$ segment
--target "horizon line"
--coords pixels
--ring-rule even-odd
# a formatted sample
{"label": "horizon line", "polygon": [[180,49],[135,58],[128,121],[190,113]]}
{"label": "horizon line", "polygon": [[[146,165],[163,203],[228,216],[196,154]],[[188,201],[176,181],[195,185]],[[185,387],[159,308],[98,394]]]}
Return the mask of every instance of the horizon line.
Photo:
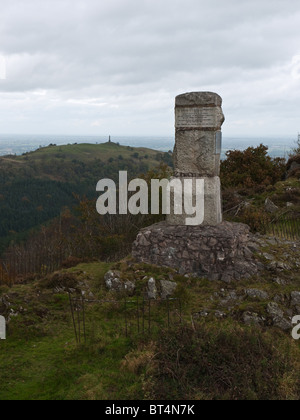
{"label": "horizon line", "polygon": [[[113,139],[113,137],[142,137],[157,138],[164,137],[173,138],[175,137],[175,133],[171,135],[163,134],[77,134],[72,133],[70,134],[48,133],[6,133],[2,132],[4,133],[0,133],[0,136],[57,136],[61,137],[68,136],[85,137],[83,136],[90,137],[105,137]],[[284,136],[285,137],[295,137],[296,141],[299,133],[295,134],[288,133],[286,134],[243,134],[227,134],[222,131],[223,137],[246,138],[272,137],[280,138]]]}

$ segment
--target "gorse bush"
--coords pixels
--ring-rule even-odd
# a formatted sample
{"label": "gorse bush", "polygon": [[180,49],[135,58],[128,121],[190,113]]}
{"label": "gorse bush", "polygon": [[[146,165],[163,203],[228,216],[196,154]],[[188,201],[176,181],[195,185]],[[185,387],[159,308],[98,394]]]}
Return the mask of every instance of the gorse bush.
{"label": "gorse bush", "polygon": [[290,157],[292,157],[296,155],[300,155],[300,137],[298,134],[298,139],[296,143],[296,145],[292,150],[291,155],[290,153]]}
{"label": "gorse bush", "polygon": [[242,222],[250,226],[252,232],[259,232],[263,234],[267,234],[267,229],[270,224],[272,220],[270,213],[267,213],[264,209],[260,208],[257,208],[253,206],[248,206],[241,212],[240,219]]}
{"label": "gorse bush", "polygon": [[244,328],[236,324],[222,323],[222,325],[209,326],[203,323],[196,331],[188,326],[161,334],[158,340],[155,359],[156,369],[149,378],[147,390],[152,398],[161,400],[174,399],[224,399],[261,400],[296,399],[300,397],[299,379],[296,372],[291,348],[293,344],[280,334],[273,337],[271,333],[265,333],[256,328]]}
{"label": "gorse bush", "polygon": [[268,154],[268,147],[261,144],[261,145],[255,148],[254,147],[250,147],[244,151],[235,150],[226,152],[227,159],[221,162],[221,177],[223,188],[234,187],[246,191],[252,190],[260,192],[270,185],[273,185],[284,177],[286,170],[286,166],[285,159],[281,158],[271,158]]}
{"label": "gorse bush", "polygon": [[288,178],[293,178],[291,177],[298,178],[300,177],[300,144],[298,153],[290,157],[287,164],[288,176]]}

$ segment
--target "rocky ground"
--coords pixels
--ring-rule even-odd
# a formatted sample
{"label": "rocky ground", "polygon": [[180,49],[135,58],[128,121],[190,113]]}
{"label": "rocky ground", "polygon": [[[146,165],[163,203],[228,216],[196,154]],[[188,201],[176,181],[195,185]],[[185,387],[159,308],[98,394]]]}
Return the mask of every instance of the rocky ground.
{"label": "rocky ground", "polygon": [[141,295],[148,299],[163,299],[174,296],[180,297],[180,293],[188,292],[191,302],[190,308],[194,319],[213,318],[223,319],[231,317],[247,325],[253,324],[264,327],[274,326],[285,331],[290,331],[292,327],[292,318],[300,313],[300,242],[287,241],[258,234],[252,235],[248,247],[257,266],[259,274],[243,280],[228,283],[219,281],[210,281],[198,278],[193,274],[180,275],[177,271],[169,268],[164,268],[134,263],[131,259],[126,260],[112,268],[104,277],[107,289],[118,293],[125,292],[132,296],[136,294]]}
{"label": "rocky ground", "polygon": [[87,272],[76,268],[55,273],[38,281],[28,280],[28,284],[17,285],[12,288],[3,287],[0,291],[0,312],[8,321],[20,315],[26,318],[32,318],[33,323],[52,315],[46,302],[54,295],[71,293],[73,295],[82,294],[89,299],[99,296],[99,292],[106,297],[110,295],[115,299],[122,298],[126,295],[143,297],[147,299],[159,300],[175,297],[182,299],[185,304],[185,310],[187,318],[191,316],[196,321],[202,319],[226,319],[231,318],[248,325],[253,324],[263,327],[275,326],[285,331],[291,330],[293,317],[300,314],[300,242],[287,241],[257,234],[252,236],[247,246],[259,269],[259,274],[237,281],[226,282],[222,281],[214,281],[198,277],[194,274],[181,274],[174,269],[135,262],[131,257],[112,265],[105,265],[111,269],[101,274],[97,273],[97,265],[90,264],[92,272],[96,271],[97,285],[95,286],[94,276]]}
{"label": "rocky ground", "polygon": [[[115,264],[95,262],[60,271],[40,279],[32,277],[12,287],[0,286],[0,312],[8,319],[7,340],[0,341],[0,380],[7,385],[0,389],[0,399],[123,399],[294,399],[299,400],[299,342],[292,339],[292,316],[300,314],[300,288],[299,243],[280,241],[270,237],[255,235],[249,245],[261,272],[249,278],[230,282],[214,281],[188,274],[183,275],[170,268],[137,263],[130,258]],[[112,303],[86,305],[86,321],[87,343],[77,346],[68,297],[68,293],[75,297],[85,296],[88,301],[103,301]],[[132,318],[136,312],[137,297],[155,300],[158,304],[151,304],[153,317],[151,334],[137,334],[137,320]],[[178,305],[170,303],[171,327],[167,327],[166,309],[169,305],[159,304],[167,298],[181,299],[182,323],[178,323]],[[129,295],[133,310],[128,321],[129,337],[125,336],[124,297]]]}

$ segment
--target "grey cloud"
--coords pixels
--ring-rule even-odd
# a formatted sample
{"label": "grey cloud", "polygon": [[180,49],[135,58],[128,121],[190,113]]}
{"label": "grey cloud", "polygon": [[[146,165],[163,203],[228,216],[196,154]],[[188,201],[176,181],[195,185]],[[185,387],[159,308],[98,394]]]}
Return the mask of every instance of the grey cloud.
{"label": "grey cloud", "polygon": [[[7,58],[7,81],[0,83],[0,95],[6,93],[5,100],[21,114],[20,104],[13,99],[13,95],[18,92],[27,98],[25,113],[30,121],[34,114],[59,120],[61,112],[69,122],[82,118],[87,130],[97,117],[105,122],[114,118],[124,122],[135,112],[141,131],[147,115],[157,117],[157,129],[173,128],[172,106],[175,94],[190,90],[213,89],[222,94],[228,105],[228,112],[234,111],[238,118],[247,103],[254,116],[258,108],[270,106],[274,115],[279,112],[279,94],[290,95],[287,106],[292,113],[295,102],[299,99],[299,80],[292,81],[291,71],[287,69],[293,57],[300,53],[300,35],[299,31],[300,7],[298,0],[273,0],[271,8],[269,0],[255,0],[248,2],[237,0],[213,0],[209,2],[201,0],[111,0],[106,2],[97,0],[76,1],[64,0],[29,0],[25,1],[11,0],[2,5],[2,21],[0,29],[0,50]],[[101,109],[85,100],[91,98],[109,104]],[[34,95],[35,90],[46,90],[47,94],[38,101]],[[2,99],[1,109],[6,110]]]}

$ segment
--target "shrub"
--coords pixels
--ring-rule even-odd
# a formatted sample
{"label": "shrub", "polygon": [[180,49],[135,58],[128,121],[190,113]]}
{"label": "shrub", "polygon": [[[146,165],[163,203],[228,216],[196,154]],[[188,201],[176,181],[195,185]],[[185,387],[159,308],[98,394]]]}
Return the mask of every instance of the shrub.
{"label": "shrub", "polygon": [[241,222],[246,224],[250,226],[252,232],[259,232],[263,234],[267,234],[268,227],[271,222],[271,218],[270,214],[265,212],[263,209],[254,207],[253,206],[249,206],[244,209],[239,218]]}
{"label": "shrub", "polygon": [[54,288],[65,289],[76,288],[78,284],[78,279],[75,274],[69,273],[57,272],[51,275],[50,275],[40,282],[41,286],[47,289],[56,289]]}
{"label": "shrub", "polygon": [[61,267],[65,269],[69,269],[70,268],[75,267],[81,263],[85,262],[87,261],[83,258],[79,258],[72,256],[71,256],[62,262]]}
{"label": "shrub", "polygon": [[287,177],[290,178],[294,177],[296,178],[300,177],[300,153],[290,157],[287,164],[287,169],[288,173]]}
{"label": "shrub", "polygon": [[220,399],[269,400],[294,398],[298,399],[300,395],[299,380],[291,351],[292,343],[282,334],[275,334],[265,333],[255,327],[243,328],[234,323],[210,326],[203,323],[197,331],[188,326],[172,331],[164,331],[159,338],[156,358],[157,368],[155,372],[149,379],[148,391],[153,399],[194,399],[200,396],[204,399]]}
{"label": "shrub", "polygon": [[267,186],[272,185],[284,178],[286,168],[285,159],[279,158],[272,159],[267,153],[268,147],[261,144],[261,145],[255,148],[254,147],[250,147],[244,151],[235,150],[226,152],[227,159],[221,162],[221,176],[223,187],[227,188],[232,187],[239,188],[247,191],[252,190],[256,192],[262,192]]}

